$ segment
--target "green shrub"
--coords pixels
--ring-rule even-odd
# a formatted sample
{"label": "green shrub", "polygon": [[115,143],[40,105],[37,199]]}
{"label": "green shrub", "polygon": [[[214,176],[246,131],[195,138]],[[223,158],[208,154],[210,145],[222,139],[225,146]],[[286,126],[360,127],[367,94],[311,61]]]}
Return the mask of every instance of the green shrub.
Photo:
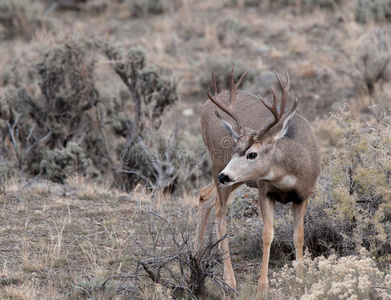
{"label": "green shrub", "polygon": [[43,8],[41,4],[36,1],[26,0],[0,0],[0,25],[2,26],[5,33],[5,38],[9,38],[22,37],[28,40],[32,38],[36,29],[43,28],[43,27],[50,28],[52,25],[52,21],[44,16]]}

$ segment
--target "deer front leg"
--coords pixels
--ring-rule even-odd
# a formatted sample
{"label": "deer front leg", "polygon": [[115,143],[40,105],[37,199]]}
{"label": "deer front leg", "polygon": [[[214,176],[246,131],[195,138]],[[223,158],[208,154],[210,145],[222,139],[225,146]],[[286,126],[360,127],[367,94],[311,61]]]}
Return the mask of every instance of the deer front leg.
{"label": "deer front leg", "polygon": [[268,268],[270,252],[271,244],[273,240],[274,235],[273,222],[275,201],[268,198],[260,194],[259,201],[261,213],[263,221],[263,231],[262,235],[263,243],[263,255],[262,260],[261,273],[258,285],[258,296],[262,295],[262,293],[268,289]]}
{"label": "deer front leg", "polygon": [[199,198],[198,217],[195,237],[194,244],[194,250],[200,253],[202,249],[203,245],[204,235],[206,228],[207,223],[210,212],[214,205],[217,195],[217,189],[214,182],[213,182],[201,190]]}
{"label": "deer front leg", "polygon": [[294,222],[294,233],[293,238],[295,249],[296,258],[297,264],[297,274],[299,277],[303,277],[303,267],[300,261],[302,259],[303,255],[304,233],[304,217],[308,199],[305,199],[302,203],[298,204],[292,203],[292,207]]}
{"label": "deer front leg", "polygon": [[[218,238],[220,239],[227,234],[226,225],[227,202],[231,192],[231,188],[219,189],[219,199],[215,202],[216,216],[216,222]],[[224,279],[232,288],[236,288],[236,281],[231,261],[229,248],[228,243],[228,238],[224,238],[219,245],[224,265]]]}

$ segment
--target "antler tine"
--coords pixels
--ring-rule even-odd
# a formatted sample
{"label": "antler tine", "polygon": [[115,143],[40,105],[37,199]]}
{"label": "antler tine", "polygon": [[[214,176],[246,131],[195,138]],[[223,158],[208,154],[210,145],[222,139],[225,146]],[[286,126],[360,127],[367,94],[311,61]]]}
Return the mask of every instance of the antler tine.
{"label": "antler tine", "polygon": [[236,83],[234,83],[234,66],[231,71],[230,88],[230,101],[229,106],[232,110],[233,108],[233,104],[235,100],[235,95],[237,90],[245,76],[248,73],[249,69],[248,69],[244,72]]}
{"label": "antler tine", "polygon": [[264,128],[259,131],[257,135],[258,140],[261,137],[270,129],[279,122],[279,115],[277,109],[276,97],[274,89],[272,87],[273,99],[273,103],[272,105],[268,105],[264,99],[258,94],[258,96],[262,102],[272,113],[274,117],[274,121],[273,121],[268,125]]}
{"label": "antler tine", "polygon": [[215,76],[213,71],[212,74],[213,88],[214,90],[215,96],[217,99],[218,94],[216,81]]}
{"label": "antler tine", "polygon": [[226,108],[216,99],[210,94],[210,87],[209,89],[208,87],[207,92],[209,99],[221,109],[226,112]]}
{"label": "antler tine", "polygon": [[249,69],[247,69],[241,76],[235,85],[236,90],[240,85],[246,74],[248,73]]}
{"label": "antler tine", "polygon": [[265,106],[270,110],[275,118],[275,123],[273,125],[277,123],[279,119],[279,115],[277,109],[277,103],[276,99],[277,99],[274,89],[272,87],[273,100],[273,104],[271,105],[267,104],[266,102],[259,94],[257,95]]}
{"label": "antler tine", "polygon": [[244,134],[245,132],[245,128],[241,119],[238,114],[234,111],[225,106],[219,101],[210,94],[210,90],[208,88],[207,92],[209,99],[221,109],[234,119],[237,123],[239,127],[239,130],[240,134]]}
{"label": "antler tine", "polygon": [[[280,109],[279,118],[281,118],[284,113],[286,104],[286,101],[289,89],[290,89],[290,79],[288,71],[285,69],[287,81],[285,87],[283,85],[276,71],[274,69],[274,72],[280,86],[282,92],[282,96]],[[275,93],[273,93],[273,98],[275,95]]]}
{"label": "antler tine", "polygon": [[234,82],[233,73],[234,69],[233,67],[231,73],[230,96],[230,102],[228,106],[229,107],[224,106],[221,102],[217,100],[217,89],[215,77],[213,72],[212,71],[212,76],[213,86],[215,93],[215,97],[212,96],[208,87],[207,93],[210,100],[235,120],[239,127],[240,134],[245,134],[245,128],[242,120],[239,115],[235,112],[233,105],[235,100],[235,96],[237,89],[242,81],[245,75],[247,74],[248,70],[245,71],[236,84]]}
{"label": "antler tine", "polygon": [[[276,77],[280,86],[282,93],[280,109],[278,113],[277,106],[277,96],[275,91],[273,87],[272,86],[273,103],[272,105],[268,105],[264,100],[258,93],[258,96],[262,102],[270,111],[273,115],[274,116],[274,120],[268,125],[264,128],[259,131],[257,135],[257,137],[258,141],[266,132],[279,122],[283,115],[285,110],[286,102],[290,85],[290,80],[289,75],[287,70],[285,68],[287,80],[285,87],[283,85],[276,71],[274,71]],[[295,101],[294,106],[295,108],[297,105],[297,101]],[[295,109],[293,107],[291,111]]]}
{"label": "antler tine", "polygon": [[236,87],[234,83],[234,68],[233,66],[231,71],[230,88],[230,100],[229,107],[232,108],[233,108],[233,103],[235,99],[236,89]]}

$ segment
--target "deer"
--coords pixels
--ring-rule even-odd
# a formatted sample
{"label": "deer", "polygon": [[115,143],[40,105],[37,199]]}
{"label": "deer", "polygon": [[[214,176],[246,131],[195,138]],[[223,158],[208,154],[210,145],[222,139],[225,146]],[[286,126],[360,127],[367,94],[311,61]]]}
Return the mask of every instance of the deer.
{"label": "deer", "polygon": [[248,70],[244,72],[235,84],[234,79],[234,71],[232,67],[229,91],[218,93],[215,76],[212,71],[213,95],[207,90],[208,99],[204,104],[201,111],[201,126],[203,141],[207,148],[212,165],[213,182],[201,190],[199,198],[198,221],[195,238],[195,249],[201,251],[208,218],[211,208],[215,208],[217,235],[220,241],[219,248],[224,263],[224,281],[233,288],[237,286],[232,265],[228,243],[226,224],[227,204],[236,189],[244,184],[258,189],[259,196],[258,205],[263,220],[262,241],[262,249],[263,253],[257,295],[261,295],[269,289],[268,269],[271,245],[274,237],[273,221],[275,202],[292,205],[294,230],[293,239],[296,259],[298,263],[297,271],[298,277],[303,271],[300,262],[303,256],[304,232],[304,217],[309,198],[314,192],[321,169],[321,160],[316,138],[307,120],[296,112],[299,100],[295,99],[290,110],[285,111],[290,85],[290,79],[287,69],[285,86],[276,71],[274,72],[281,90],[280,108],[278,108],[276,91],[272,88],[273,103],[271,105],[260,96],[238,89]]}

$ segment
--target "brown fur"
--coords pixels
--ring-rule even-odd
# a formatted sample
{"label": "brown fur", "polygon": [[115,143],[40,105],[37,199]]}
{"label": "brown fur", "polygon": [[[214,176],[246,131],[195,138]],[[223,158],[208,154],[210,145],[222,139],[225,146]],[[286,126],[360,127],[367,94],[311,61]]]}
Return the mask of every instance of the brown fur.
{"label": "brown fur", "polygon": [[[225,217],[227,203],[231,194],[237,187],[246,182],[250,182],[258,187],[260,209],[264,224],[263,231],[263,254],[261,274],[258,287],[258,295],[268,288],[268,279],[267,275],[270,247],[274,235],[273,228],[274,201],[292,202],[294,222],[294,243],[298,260],[302,257],[304,236],[303,225],[304,215],[309,196],[313,193],[320,171],[320,157],[316,139],[306,119],[297,114],[294,115],[283,138],[275,140],[276,135],[282,130],[284,120],[288,114],[283,115],[280,121],[258,140],[256,140],[257,132],[266,127],[274,120],[273,114],[260,100],[257,96],[243,91],[237,91],[233,107],[243,123],[246,133],[241,135],[236,144],[214,113],[216,109],[224,119],[230,123],[235,131],[239,132],[238,126],[234,120],[209,100],[205,102],[201,114],[201,126],[204,143],[208,149],[212,165],[212,173],[214,182],[202,190],[199,204],[200,220],[196,241],[198,249],[201,249],[208,215],[214,203],[219,237],[223,236],[226,232]],[[223,185],[218,182],[218,175],[227,167],[228,163],[235,165],[236,160],[238,166],[243,162],[249,166],[240,171],[240,180],[230,185]],[[219,247],[224,255],[224,264],[225,280],[233,287],[237,287],[229,255],[228,241],[224,240]],[[267,177],[257,176],[259,168],[252,168],[251,161],[245,161],[246,152],[253,149],[261,151],[256,162],[259,167],[270,164]],[[224,105],[229,106],[229,91],[224,91],[218,95],[218,100]],[[235,173],[236,168],[230,171]]]}

